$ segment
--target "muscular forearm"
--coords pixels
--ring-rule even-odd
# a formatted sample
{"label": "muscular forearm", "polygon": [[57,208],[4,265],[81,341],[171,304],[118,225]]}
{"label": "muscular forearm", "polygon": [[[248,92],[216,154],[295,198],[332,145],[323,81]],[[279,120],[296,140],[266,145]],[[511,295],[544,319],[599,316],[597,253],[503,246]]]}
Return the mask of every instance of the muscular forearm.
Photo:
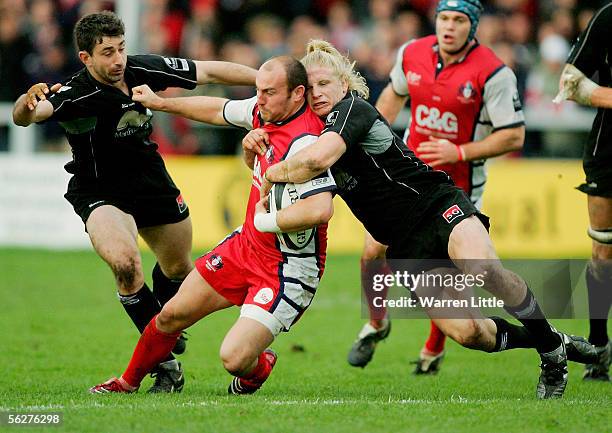
{"label": "muscular forearm", "polygon": [[266,172],[266,177],[269,182],[283,182],[304,183],[328,169],[346,152],[346,144],[339,134],[332,132],[326,132],[318,138],[315,143],[299,151],[293,156],[270,167]]}
{"label": "muscular forearm", "polygon": [[469,161],[474,160],[486,159],[521,149],[523,145],[525,132],[523,127],[505,129],[494,132],[481,141],[473,142],[462,145],[461,148],[465,157],[464,159]]}
{"label": "muscular forearm", "polygon": [[255,85],[255,80],[256,70],[247,66],[235,63],[220,61],[196,61],[197,75],[198,84],[216,83],[234,85]]}
{"label": "muscular forearm", "polygon": [[194,120],[217,125],[228,125],[223,116],[223,108],[228,99],[214,97],[200,96],[192,96],[194,97],[161,98],[148,107],[154,110],[162,111],[182,116]]}
{"label": "muscular forearm", "polygon": [[286,232],[298,231],[327,223],[333,214],[333,203],[331,193],[325,192],[298,201],[294,204],[277,212],[276,219],[277,224],[281,231]]}
{"label": "muscular forearm", "polygon": [[593,107],[604,108],[608,109],[612,108],[612,88],[598,86],[591,95],[591,104]]}

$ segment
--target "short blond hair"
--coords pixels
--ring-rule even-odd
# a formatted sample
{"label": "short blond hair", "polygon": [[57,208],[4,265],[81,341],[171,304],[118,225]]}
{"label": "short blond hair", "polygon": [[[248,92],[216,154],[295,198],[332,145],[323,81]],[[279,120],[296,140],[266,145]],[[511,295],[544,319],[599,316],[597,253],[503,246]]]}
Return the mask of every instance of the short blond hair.
{"label": "short blond hair", "polygon": [[338,75],[340,79],[348,84],[348,89],[356,91],[359,95],[365,99],[369,98],[369,90],[365,78],[358,72],[354,68],[356,62],[343,55],[330,43],[324,40],[310,40],[306,48],[306,54],[301,60],[307,70],[311,66],[323,66],[331,69]]}

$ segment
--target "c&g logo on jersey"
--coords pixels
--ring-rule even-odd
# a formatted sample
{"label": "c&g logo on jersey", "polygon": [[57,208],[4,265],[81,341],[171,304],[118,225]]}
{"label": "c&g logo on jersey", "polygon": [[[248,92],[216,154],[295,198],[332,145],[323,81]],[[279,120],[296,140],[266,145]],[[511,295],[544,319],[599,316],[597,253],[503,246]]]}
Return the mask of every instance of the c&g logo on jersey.
{"label": "c&g logo on jersey", "polygon": [[451,112],[443,112],[441,113],[439,109],[435,107],[429,107],[425,105],[418,105],[415,111],[415,120],[418,126],[434,131],[438,131],[448,133],[458,133],[458,120],[456,115]]}

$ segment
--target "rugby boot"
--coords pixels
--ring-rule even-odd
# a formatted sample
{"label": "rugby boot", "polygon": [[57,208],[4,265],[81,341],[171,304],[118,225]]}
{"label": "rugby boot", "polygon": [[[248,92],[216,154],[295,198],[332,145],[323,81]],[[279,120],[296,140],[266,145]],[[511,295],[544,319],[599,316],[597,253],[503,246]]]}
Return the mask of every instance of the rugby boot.
{"label": "rugby boot", "polygon": [[272,349],[266,349],[263,353],[266,358],[269,367],[266,373],[261,377],[247,379],[236,377],[233,378],[228,388],[228,394],[241,395],[253,394],[260,388],[270,375],[277,361],[277,355]]}
{"label": "rugby boot", "polygon": [[440,364],[441,364],[445,354],[445,350],[437,354],[431,354],[427,353],[423,350],[421,350],[418,360],[412,362],[412,364],[416,364],[415,368],[413,372],[414,375],[434,375],[438,373],[440,369]]}
{"label": "rugby boot", "polygon": [[391,322],[387,319],[383,319],[383,327],[379,329],[374,328],[369,322],[365,324],[359,334],[357,339],[353,344],[348,354],[348,362],[351,366],[364,368],[371,360],[374,354],[377,343],[387,338],[391,329]]}
{"label": "rugby boot", "polygon": [[562,339],[561,344],[558,348],[550,352],[540,354],[541,362],[540,366],[541,372],[536,390],[536,394],[539,399],[561,398],[562,397],[568,381],[567,354],[564,339]]}
{"label": "rugby boot", "polygon": [[612,354],[612,342],[610,341],[604,346],[595,346],[597,354],[597,358],[595,362],[586,365],[583,380],[590,381],[602,381],[606,382],[610,381],[609,372]]}
{"label": "rugby boot", "polygon": [[151,376],[155,379],[154,383],[146,393],[179,393],[182,391],[185,381],[181,363],[175,360],[171,360],[159,364],[151,374]]}
{"label": "rugby boot", "polygon": [[94,386],[89,389],[89,392],[93,394],[121,393],[131,393],[136,392],[139,388],[132,388],[124,381],[115,377],[113,377],[105,382],[101,384]]}

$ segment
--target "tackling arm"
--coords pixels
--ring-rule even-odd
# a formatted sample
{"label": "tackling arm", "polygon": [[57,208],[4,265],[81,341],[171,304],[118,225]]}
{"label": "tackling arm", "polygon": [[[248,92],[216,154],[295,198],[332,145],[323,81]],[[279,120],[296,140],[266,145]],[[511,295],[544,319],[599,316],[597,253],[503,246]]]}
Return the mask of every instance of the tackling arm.
{"label": "tackling arm", "polygon": [[132,88],[132,99],[137,102],[150,109],[158,111],[162,111],[182,116],[194,120],[217,125],[228,125],[223,116],[223,108],[228,99],[215,97],[199,96],[168,98],[163,98],[157,95],[150,89],[148,85],[143,85]]}
{"label": "tackling arm", "polygon": [[255,80],[256,70],[247,66],[231,62],[217,61],[195,61],[196,69],[196,78],[199,85],[213,83],[233,85],[242,85],[255,86]]}
{"label": "tackling arm", "polygon": [[311,228],[328,222],[333,215],[333,198],[331,192],[322,192],[304,198],[285,208],[273,213],[266,213],[267,196],[258,202],[256,206],[256,211],[254,219],[254,224],[257,230],[261,232],[293,232]]}
{"label": "tackling arm", "polygon": [[271,187],[271,183],[282,182],[303,183],[311,179],[332,166],[346,151],[346,144],[340,135],[334,132],[326,132],[318,138],[316,142],[298,152],[293,156],[269,167],[265,174],[265,180],[268,187],[266,192],[262,186],[262,194],[266,195]]}

